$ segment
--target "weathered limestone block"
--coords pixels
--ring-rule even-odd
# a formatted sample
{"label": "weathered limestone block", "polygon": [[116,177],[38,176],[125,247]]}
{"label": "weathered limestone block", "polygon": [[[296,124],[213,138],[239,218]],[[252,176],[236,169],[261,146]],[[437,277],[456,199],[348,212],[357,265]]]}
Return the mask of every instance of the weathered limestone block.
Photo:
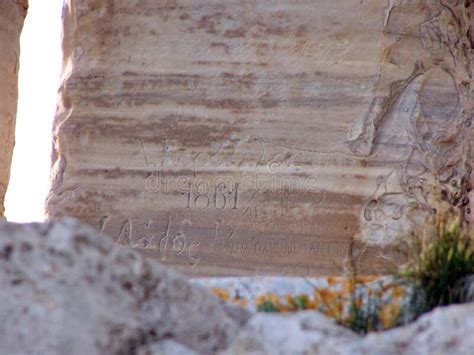
{"label": "weathered limestone block", "polygon": [[118,241],[193,275],[219,275],[273,274],[306,276],[341,272],[349,254],[353,254],[361,271],[376,272],[397,265],[405,258],[413,227],[424,227],[428,218],[453,206],[467,212],[470,171],[470,124],[472,112],[472,7],[469,2],[455,0],[325,1],[269,0],[241,2],[204,0],[121,0],[109,1],[81,0],[66,1],[64,15],[64,66],[59,108],[54,127],[53,182],[46,208],[50,219],[72,214]]}
{"label": "weathered limestone block", "polygon": [[22,225],[0,222],[0,317],[0,354],[132,354],[137,353],[146,354],[147,350],[162,354],[171,354],[176,350],[189,348],[199,354],[213,354],[227,347],[250,316],[246,311],[224,303],[196,285],[192,285],[185,277],[152,260],[147,260],[137,252],[115,245],[92,229],[68,218],[52,223]]}
{"label": "weathered limestone block", "polygon": [[28,4],[28,0],[2,0],[0,3],[0,46],[1,50],[0,57],[0,162],[0,219],[3,219],[4,209],[4,199],[10,176],[10,168],[14,143],[14,133],[17,107],[18,85],[19,53],[20,53],[19,42],[20,35],[27,10]]}

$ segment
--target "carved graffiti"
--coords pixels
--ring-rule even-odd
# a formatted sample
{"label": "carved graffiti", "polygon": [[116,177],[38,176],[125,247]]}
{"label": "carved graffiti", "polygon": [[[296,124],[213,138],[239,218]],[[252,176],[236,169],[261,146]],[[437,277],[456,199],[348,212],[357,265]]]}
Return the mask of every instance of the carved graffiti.
{"label": "carved graffiti", "polygon": [[[407,234],[416,219],[431,215],[454,206],[463,209],[469,202],[467,194],[471,169],[468,162],[470,157],[468,135],[472,112],[472,105],[470,97],[472,75],[469,54],[472,47],[471,21],[467,3],[461,0],[418,1],[399,0],[390,2],[385,19],[383,59],[377,81],[374,86],[374,97],[366,115],[352,127],[347,144],[353,154],[374,161],[383,158],[393,162],[393,167],[384,175],[379,176],[376,189],[363,210],[364,233],[370,242],[390,241]],[[404,13],[416,10],[421,21],[418,26],[403,22]],[[408,55],[414,51],[416,46],[423,55],[415,57]]]}

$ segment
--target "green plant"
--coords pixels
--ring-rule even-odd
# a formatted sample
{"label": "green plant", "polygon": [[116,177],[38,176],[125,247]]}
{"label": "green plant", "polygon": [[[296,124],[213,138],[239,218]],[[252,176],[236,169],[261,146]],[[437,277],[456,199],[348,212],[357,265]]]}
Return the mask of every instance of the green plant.
{"label": "green plant", "polygon": [[298,295],[295,299],[295,303],[297,307],[298,310],[303,310],[307,309],[307,305],[309,302],[309,297],[306,295]]}
{"label": "green plant", "polygon": [[257,306],[257,310],[258,312],[275,313],[280,312],[279,308],[271,301],[270,300],[266,300]]}
{"label": "green plant", "polygon": [[347,317],[339,321],[339,323],[359,334],[366,334],[370,332],[375,332],[390,329],[398,326],[402,324],[402,314],[400,305],[395,302],[389,303],[383,300],[380,294],[367,292],[365,295],[361,295],[360,298],[352,298],[348,308],[349,313]]}
{"label": "green plant", "polygon": [[403,273],[404,276],[414,281],[417,286],[424,294],[424,304],[418,303],[418,308],[416,311],[420,314],[431,310],[436,307],[461,302],[455,288],[456,284],[463,278],[474,273],[474,242],[472,237],[469,233],[466,226],[461,223],[461,219],[458,218],[449,224],[442,219],[438,219],[435,235],[427,242],[423,242],[419,237],[417,243],[417,256],[413,262]]}
{"label": "green plant", "polygon": [[349,309],[349,318],[344,325],[355,332],[361,334],[366,334],[376,329],[379,323],[378,311],[374,311],[368,312],[353,300],[352,299]]}
{"label": "green plant", "polygon": [[366,309],[364,309],[364,304],[362,299],[356,295],[356,292],[358,284],[358,270],[356,261],[353,255],[354,244],[352,242],[350,251],[349,276],[348,276],[350,285],[349,290],[350,297],[349,312],[349,316],[343,319],[339,319],[338,323],[346,327],[359,334],[366,334],[377,329],[379,322],[378,312],[377,311],[372,297],[368,296]]}

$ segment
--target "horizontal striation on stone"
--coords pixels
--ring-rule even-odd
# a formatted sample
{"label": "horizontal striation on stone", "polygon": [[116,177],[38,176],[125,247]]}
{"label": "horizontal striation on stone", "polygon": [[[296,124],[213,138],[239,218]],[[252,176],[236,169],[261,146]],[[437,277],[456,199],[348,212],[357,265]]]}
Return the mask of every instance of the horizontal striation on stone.
{"label": "horizontal striation on stone", "polygon": [[[464,85],[470,85],[469,53],[460,46],[467,46],[469,10],[459,4],[450,12],[435,3],[424,6],[407,1],[398,3],[379,1],[265,1],[254,2],[169,0],[165,1],[79,1],[66,1],[64,12],[64,68],[54,132],[53,179],[46,210],[50,218],[72,215],[97,228],[120,244],[126,244],[192,275],[232,275],[271,274],[305,276],[340,273],[351,250],[356,246],[363,272],[383,272],[392,266],[383,261],[386,255],[396,265],[406,256],[405,236],[438,208],[440,191],[447,185],[452,193],[466,194],[469,132],[467,124],[471,108]],[[460,181],[453,189],[452,180]]]}

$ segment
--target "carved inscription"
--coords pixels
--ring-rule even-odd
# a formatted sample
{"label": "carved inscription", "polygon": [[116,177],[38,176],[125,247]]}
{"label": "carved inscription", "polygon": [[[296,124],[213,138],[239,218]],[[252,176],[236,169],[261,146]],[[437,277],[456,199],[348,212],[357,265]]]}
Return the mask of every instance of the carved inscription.
{"label": "carved inscription", "polygon": [[[102,233],[109,235],[119,244],[147,252],[159,257],[161,261],[166,262],[170,259],[182,261],[192,267],[196,266],[206,259],[208,253],[216,252],[223,256],[238,258],[247,257],[268,259],[276,257],[295,258],[324,258],[328,257],[339,259],[347,257],[349,250],[349,243],[345,242],[326,240],[318,240],[317,236],[311,237],[312,241],[303,242],[282,238],[248,238],[239,231],[239,222],[233,226],[222,227],[216,222],[213,229],[206,230],[204,234],[197,234],[186,227],[186,223],[178,222],[173,223],[170,219],[159,221],[148,219],[132,219],[118,220],[105,216],[99,220],[99,227]],[[299,269],[293,266],[288,265],[282,268],[288,272]]]}
{"label": "carved inscription", "polygon": [[309,255],[315,256],[329,255],[333,256],[346,257],[348,254],[350,243],[344,242],[318,241],[305,244],[305,243],[277,240],[279,241],[267,242],[237,242],[228,244],[226,248],[226,253],[230,255],[272,255],[276,256]]}
{"label": "carved inscription", "polygon": [[472,69],[473,30],[471,1],[454,0],[412,0],[316,1],[263,0],[246,2],[218,1],[142,1],[140,6],[126,0],[117,0],[97,12],[97,1],[78,0],[64,10],[64,70],[54,131],[53,182],[46,206],[50,219],[70,215],[96,227],[122,245],[133,248],[192,275],[244,275],[265,274],[313,276],[340,272],[350,251],[360,254],[364,260],[362,272],[377,273],[393,258],[384,251],[394,250],[408,239],[415,227],[423,228],[427,218],[452,207],[468,213],[471,169]]}
{"label": "carved inscription", "polygon": [[[373,195],[368,199],[362,213],[363,228],[360,237],[368,243],[377,244],[397,243],[412,230],[423,226],[426,219],[448,210],[461,209],[461,214],[470,213],[466,207],[469,203],[471,161],[469,128],[472,117],[472,74],[470,53],[472,49],[472,23],[470,2],[445,0],[429,1],[423,7],[413,0],[391,1],[386,11],[383,34],[383,57],[378,78],[374,86],[374,97],[368,111],[349,133],[348,145],[352,152],[369,160],[393,159],[396,163],[384,174],[379,175]],[[418,27],[403,21],[412,12],[416,12]],[[411,52],[417,55],[406,55]]]}
{"label": "carved inscription", "polygon": [[185,193],[187,201],[186,206],[187,209],[197,208],[195,209],[205,210],[209,208],[212,208],[216,210],[220,210],[231,209],[236,210],[238,209],[239,195],[239,185],[237,182],[231,190],[223,183],[219,183],[211,193],[207,192],[206,189],[200,190],[199,185],[195,190],[191,184],[188,191]]}
{"label": "carved inscription", "polygon": [[102,233],[107,233],[114,238],[117,244],[124,245],[136,249],[147,250],[156,252],[160,257],[162,261],[166,261],[167,255],[179,256],[187,260],[191,266],[198,264],[200,259],[199,252],[200,242],[190,240],[182,229],[176,232],[171,230],[171,221],[167,220],[164,230],[160,231],[159,227],[154,226],[154,221],[150,219],[134,223],[131,218],[119,222],[118,234],[114,236],[113,232],[110,233],[110,219],[107,215],[106,217],[101,218],[99,226]]}

